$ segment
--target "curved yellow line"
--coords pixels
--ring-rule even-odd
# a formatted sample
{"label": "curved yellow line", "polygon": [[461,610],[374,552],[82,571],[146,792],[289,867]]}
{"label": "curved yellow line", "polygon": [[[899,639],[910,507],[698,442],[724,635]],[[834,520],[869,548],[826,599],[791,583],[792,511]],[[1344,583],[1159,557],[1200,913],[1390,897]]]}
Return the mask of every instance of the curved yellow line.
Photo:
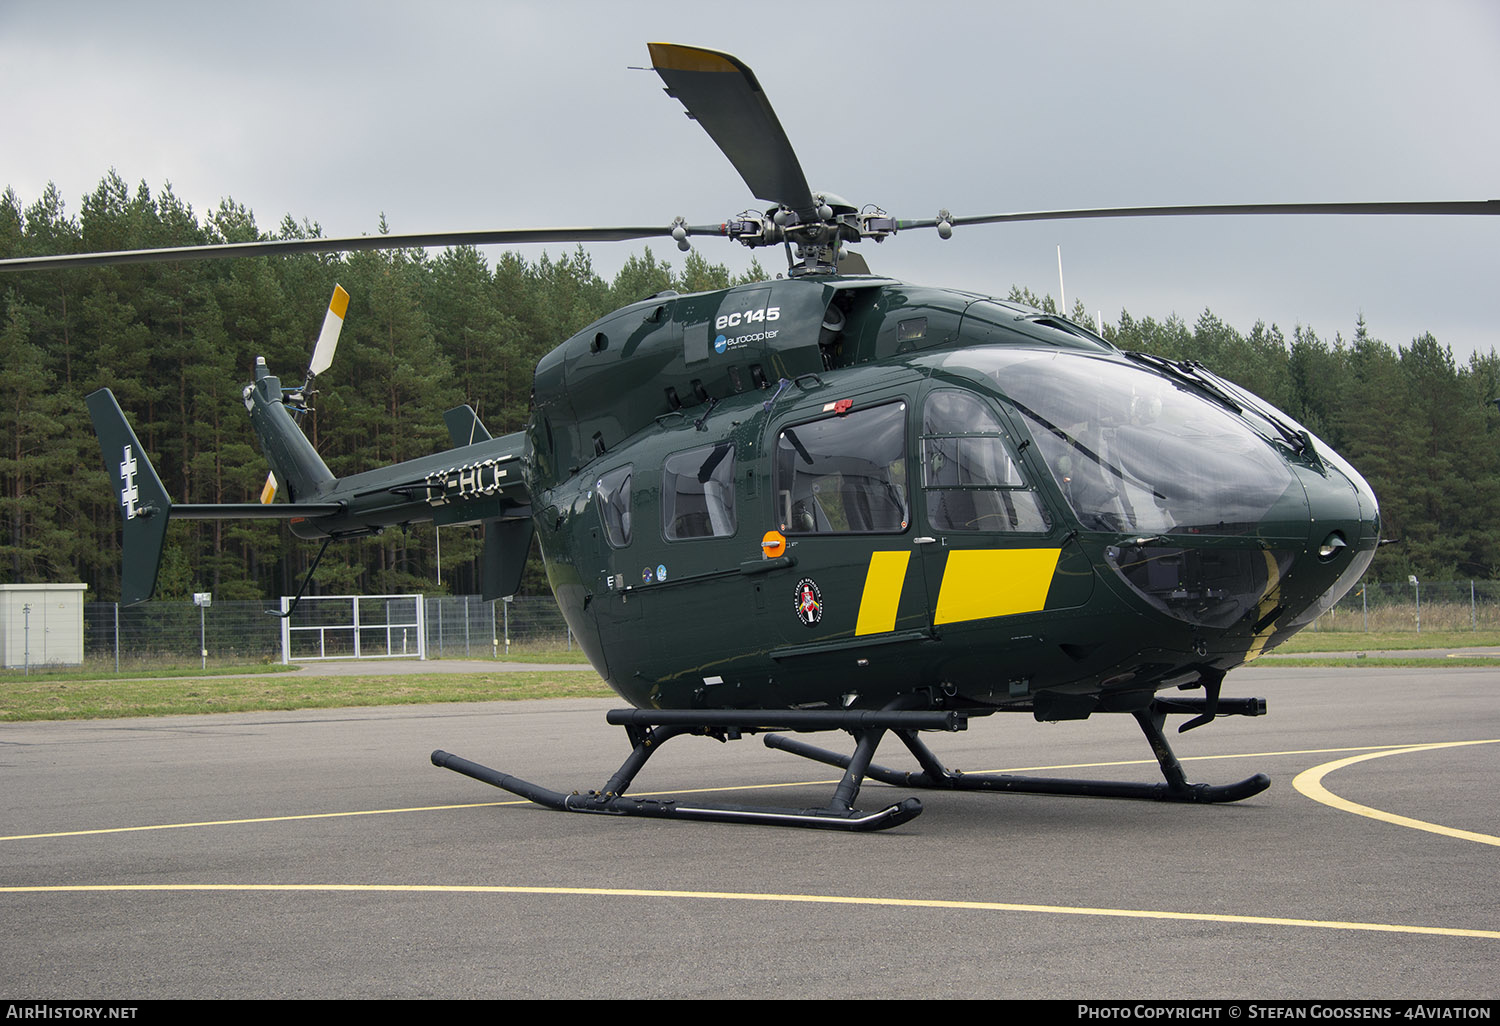
{"label": "curved yellow line", "polygon": [[[210,827],[383,815],[399,813],[441,811],[531,804],[527,799],[517,798],[507,800],[414,807],[288,815],[57,831],[0,836],[0,842]],[[834,785],[838,779],[826,779],[677,789],[668,791],[632,792],[637,797],[696,794]],[[1154,758],[1005,768],[979,771],[987,773],[1024,773],[1156,764]],[[1278,757],[1349,751],[1368,751],[1370,746],[1181,757],[1183,762]],[[1380,754],[1392,754],[1382,749]]]}
{"label": "curved yellow line", "polygon": [[541,886],[378,884],[124,884],[116,885],[2,886],[0,894],[42,893],[201,892],[304,892],[405,893],[583,896],[697,899],[722,901],[867,906],[1011,912],[1260,925],[1464,937],[1500,940],[1500,931],[1382,923],[1134,909],[1025,904],[981,901],[828,895]]}
{"label": "curved yellow line", "polygon": [[1321,783],[1323,777],[1336,770],[1361,762],[1393,755],[1473,745],[1500,743],[1500,739],[1439,743],[1400,747],[1342,759],[1310,768],[1293,779],[1293,786],[1297,791],[1314,800],[1339,810],[1405,827],[1500,847],[1500,837],[1448,827],[1394,814],[1349,801],[1330,792]]}

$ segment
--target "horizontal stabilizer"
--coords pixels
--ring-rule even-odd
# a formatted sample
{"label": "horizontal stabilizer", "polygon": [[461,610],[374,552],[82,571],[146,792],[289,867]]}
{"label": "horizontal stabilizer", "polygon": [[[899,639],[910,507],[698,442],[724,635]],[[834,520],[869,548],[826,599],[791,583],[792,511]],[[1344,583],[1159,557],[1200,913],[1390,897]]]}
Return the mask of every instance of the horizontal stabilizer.
{"label": "horizontal stabilizer", "polygon": [[265,504],[254,503],[179,504],[172,507],[172,515],[179,519],[222,520],[244,519],[277,520],[311,519],[341,513],[345,508],[342,503],[307,503]]}
{"label": "horizontal stabilizer", "polygon": [[123,562],[121,603],[128,605],[149,599],[154,592],[169,518],[214,520],[225,519],[309,519],[343,513],[344,503],[269,503],[173,504],[145,452],[109,389],[100,389],[85,399],[100,444],[106,470],[114,481],[124,519]]}

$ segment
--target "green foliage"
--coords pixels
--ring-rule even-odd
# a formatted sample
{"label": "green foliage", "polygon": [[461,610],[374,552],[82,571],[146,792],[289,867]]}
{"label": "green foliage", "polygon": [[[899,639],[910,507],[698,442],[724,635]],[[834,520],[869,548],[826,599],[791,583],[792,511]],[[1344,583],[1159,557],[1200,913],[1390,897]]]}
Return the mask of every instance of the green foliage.
{"label": "green foliage", "polygon": [[[266,474],[245,422],[239,391],[257,355],[288,383],[300,382],[335,282],[353,297],[338,359],[323,378],[305,429],[334,472],[347,474],[447,447],[442,411],[468,402],[496,435],[520,429],[527,419],[533,367],[554,346],[610,311],[668,289],[687,294],[770,278],[757,260],[741,276],[691,250],[677,268],[643,248],[606,282],[581,247],[558,256],[503,254],[493,267],[472,247],[430,255],[422,251],[126,266],[10,276],[0,294],[0,580],[83,580],[101,600],[119,590],[119,516],[83,407],[83,395],[103,385],[113,389],[178,502],[253,501]],[[1380,497],[1386,538],[1372,570],[1379,580],[1500,577],[1500,409],[1500,357],[1492,352],[1461,364],[1430,334],[1394,349],[1357,321],[1351,339],[1257,321],[1246,335],[1206,309],[1190,324],[1177,315],[1136,317],[1124,310],[1102,333],[1122,348],[1199,361],[1286,410],[1358,466]],[[54,186],[29,206],[10,189],[0,194],[0,256],[265,239],[250,208],[227,198],[202,219],[165,184],[157,193],[110,170],[72,216]],[[162,573],[163,595],[210,590],[223,599],[269,596],[296,590],[316,549],[291,537],[284,524],[189,520],[172,526]],[[439,589],[435,529],[423,525],[329,548],[312,587],[321,593]],[[482,538],[477,528],[442,529],[441,589],[476,591]],[[287,216],[273,233],[280,238],[317,237],[319,225]],[[1008,298],[1058,314],[1054,298],[1015,286]],[[533,559],[525,589],[544,588],[539,561]],[[1093,328],[1087,306],[1076,299],[1069,316]]]}

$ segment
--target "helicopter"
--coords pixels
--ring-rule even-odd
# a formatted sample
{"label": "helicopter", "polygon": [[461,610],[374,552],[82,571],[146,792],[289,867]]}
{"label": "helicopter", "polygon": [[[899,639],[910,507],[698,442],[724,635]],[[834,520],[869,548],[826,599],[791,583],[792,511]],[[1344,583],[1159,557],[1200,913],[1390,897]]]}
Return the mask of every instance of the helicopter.
{"label": "helicopter", "polygon": [[[526,428],[494,438],[468,406],[446,413],[450,450],[338,479],[297,423],[332,356],[349,297],[336,289],[303,385],[286,388],[260,358],[241,396],[273,474],[259,504],[173,504],[113,395],[101,389],[86,400],[125,517],[122,602],[151,596],[169,519],[275,518],[322,545],[302,588],[331,542],[416,522],[483,525],[484,598],[515,592],[535,537],[559,608],[593,667],[629,705],[605,717],[628,732],[631,754],[598,791],[562,793],[439,750],[430,761],[559,811],[866,831],[898,826],[922,812],[916,797],[867,812],[854,807],[865,778],[912,789],[1005,791],[1211,803],[1241,801],[1270,786],[1263,773],[1225,786],[1189,782],[1164,733],[1167,715],[1190,716],[1178,731],[1266,711],[1264,699],[1222,696],[1224,675],[1288,639],[1350,591],[1380,544],[1380,505],[1365,479],[1327,444],[1275,407],[1197,363],[1123,351],[1087,327],[1016,302],[880,277],[848,246],[909,231],[1073,218],[1288,214],[1497,215],[1500,201],[1233,205],[1087,209],[905,219],[813,189],[753,71],[727,52],[653,42],[651,67],[769,209],[751,209],[717,224],[525,229],[250,243],[3,260],[0,270],[404,247],[671,238],[684,250],[705,236],[785,249],[789,270],[775,279],[695,294],[659,293],[600,318],[537,363]],[[1155,754],[1165,780],[1155,784],[960,772],[946,767],[920,736],[1001,712],[1029,713],[1042,722],[1131,714]],[[800,808],[631,797],[627,790],[655,750],[681,734],[736,740],[755,733],[772,747],[844,769],[827,806]],[[887,733],[901,741],[920,768],[901,771],[872,761]],[[847,732],[852,754],[813,746],[793,734]]]}

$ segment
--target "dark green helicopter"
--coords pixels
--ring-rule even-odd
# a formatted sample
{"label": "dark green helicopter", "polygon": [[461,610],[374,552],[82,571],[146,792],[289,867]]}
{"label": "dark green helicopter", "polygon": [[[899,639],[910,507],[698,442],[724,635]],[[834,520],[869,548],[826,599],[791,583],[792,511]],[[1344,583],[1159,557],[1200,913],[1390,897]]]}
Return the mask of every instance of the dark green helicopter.
{"label": "dark green helicopter", "polygon": [[[1056,793],[1198,802],[1239,801],[1270,785],[1263,774],[1225,787],[1188,783],[1162,731],[1167,713],[1189,714],[1184,731],[1225,715],[1261,715],[1264,700],[1220,697],[1224,674],[1282,642],[1337,602],[1368,568],[1379,541],[1379,504],[1363,478],[1327,445],[1269,404],[1198,365],[1122,351],[1086,328],[1013,302],[875,277],[846,245],[908,231],[1021,220],[1209,214],[1500,214],[1500,201],[1197,206],[1057,211],[903,220],[812,190],[753,73],[732,55],[671,44],[650,45],[655,70],[769,208],[713,225],[539,229],[290,241],[2,261],[4,269],[417,246],[607,240],[713,235],[787,250],[787,276],[699,295],[659,294],[608,315],[553,350],[536,366],[532,418],[524,431],[493,439],[468,407],[448,412],[452,450],[340,479],[330,472],[295,422],[315,375],[327,367],[347,296],[337,293],[304,386],[286,389],[261,360],[243,394],[253,427],[290,503],[173,505],[111,394],[95,392],[88,404],[125,513],[124,601],[150,597],[168,518],[284,517],[298,536],[332,541],[419,521],[483,524],[486,599],[514,592],[535,533],[562,613],[595,668],[632,707],[607,714],[628,732],[633,752],[600,791],[562,794],[440,751],[431,760],[559,810],[866,830],[895,826],[922,811],[916,798],[868,814],[853,807],[864,777],[907,787]],[[1045,722],[1127,712],[1141,725],[1166,777],[1160,785],[962,773],[947,769],[918,736],[999,711],[1028,712]],[[845,768],[829,806],[805,809],[629,798],[625,791],[653,751],[679,733],[734,739],[762,732],[768,745]],[[920,770],[900,771],[870,762],[887,731],[912,751]],[[790,733],[846,730],[856,742],[851,756],[809,746]]]}

